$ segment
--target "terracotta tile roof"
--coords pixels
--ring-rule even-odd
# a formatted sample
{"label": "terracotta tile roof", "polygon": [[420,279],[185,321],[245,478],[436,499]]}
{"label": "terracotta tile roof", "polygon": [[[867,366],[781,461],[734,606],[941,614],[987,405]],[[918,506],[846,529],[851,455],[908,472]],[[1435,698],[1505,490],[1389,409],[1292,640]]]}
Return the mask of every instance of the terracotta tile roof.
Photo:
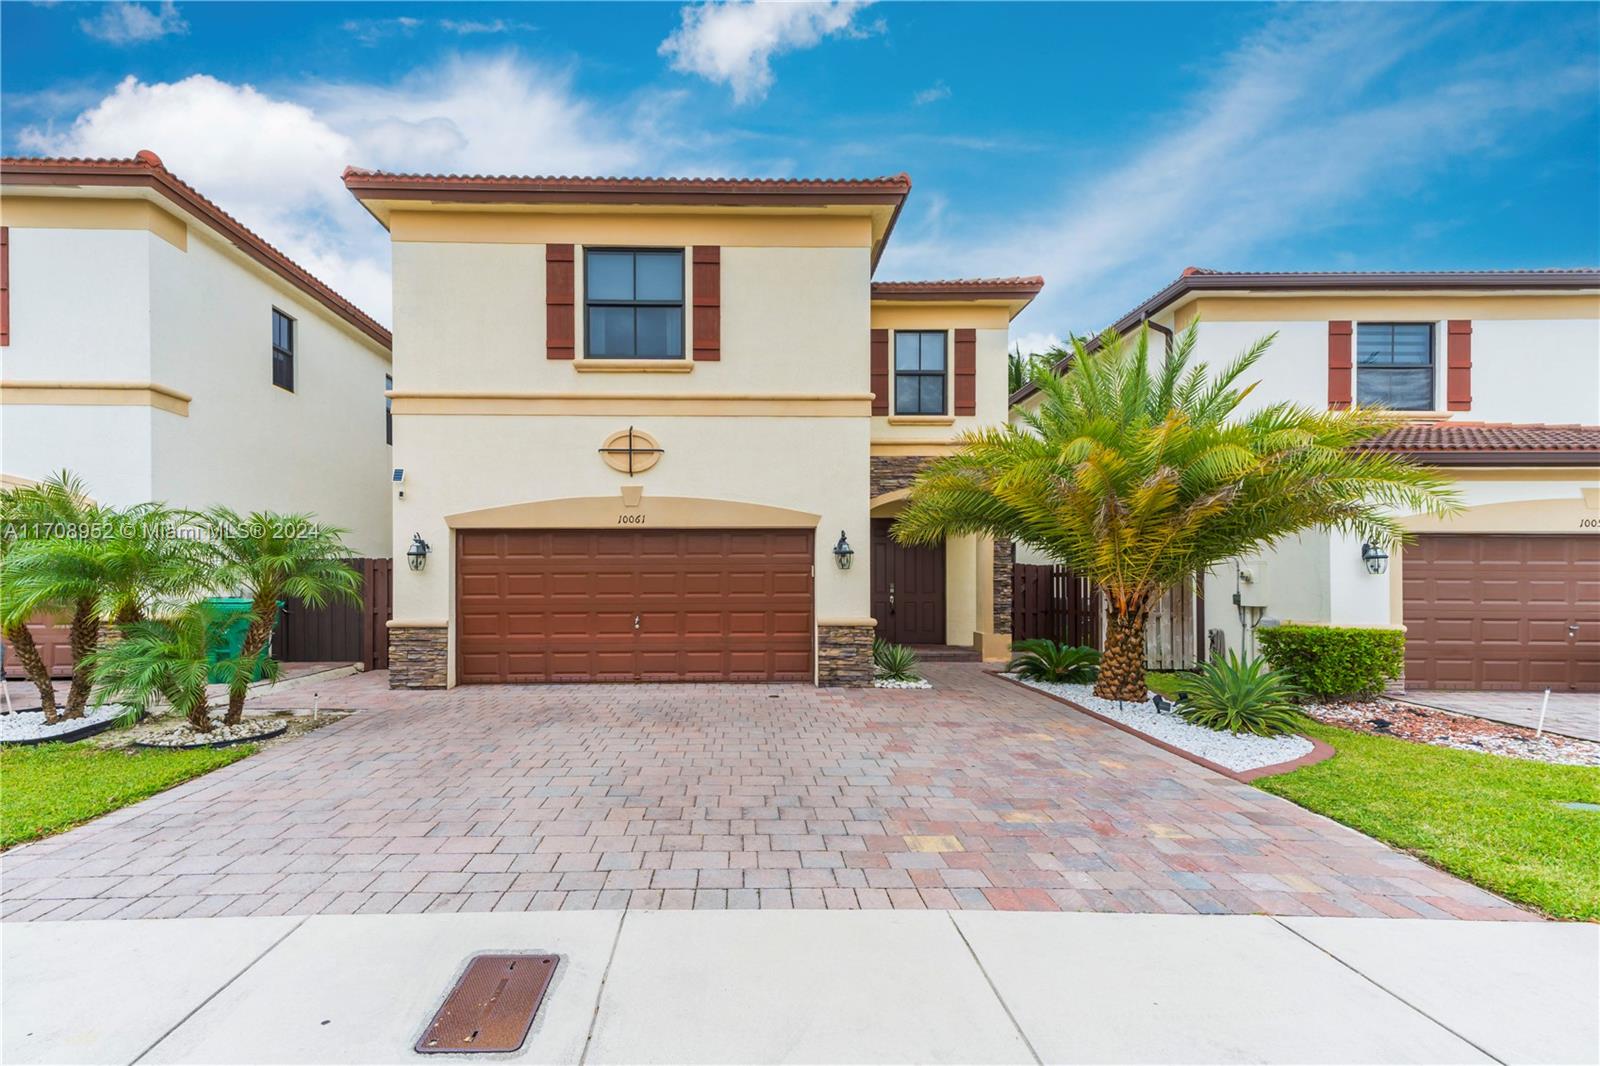
{"label": "terracotta tile roof", "polygon": [[429,174],[388,172],[350,166],[342,173],[347,186],[353,189],[369,186],[406,186],[426,183],[435,184],[519,189],[527,191],[600,192],[626,190],[669,193],[741,192],[759,193],[868,191],[906,194],[911,188],[911,178],[906,174],[857,179],[659,177]]}
{"label": "terracotta tile roof", "polygon": [[[1110,328],[1124,335],[1152,315],[1190,293],[1198,291],[1369,291],[1396,290],[1424,291],[1543,290],[1579,291],[1600,290],[1600,268],[1432,271],[1259,272],[1224,271],[1188,265],[1175,280],[1121,317]],[[1009,398],[1014,405],[1037,393],[1037,387],[1029,382]],[[1068,360],[1061,361],[1054,372],[1063,372]]]}
{"label": "terracotta tile roof", "polygon": [[1014,304],[1012,316],[1021,311],[1044,288],[1044,279],[1036,275],[999,278],[975,278],[917,281],[888,281],[872,283],[871,296],[873,300],[892,301],[954,301],[1003,300]]}
{"label": "terracotta tile roof", "polygon": [[159,193],[176,206],[215,229],[247,255],[386,348],[392,348],[392,333],[214,202],[169,171],[155,152],[145,149],[130,158],[81,158],[7,157],[0,159],[0,183],[7,187],[87,186],[144,187]]}
{"label": "terracotta tile roof", "polygon": [[1532,462],[1544,465],[1574,465],[1600,462],[1600,426],[1467,422],[1404,425],[1360,445],[1361,449],[1410,454],[1439,465]]}

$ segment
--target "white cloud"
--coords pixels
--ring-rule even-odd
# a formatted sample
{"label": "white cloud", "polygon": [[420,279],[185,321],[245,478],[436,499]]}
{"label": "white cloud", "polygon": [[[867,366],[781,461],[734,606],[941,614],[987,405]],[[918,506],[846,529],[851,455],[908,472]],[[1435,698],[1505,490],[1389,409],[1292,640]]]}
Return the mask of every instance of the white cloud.
{"label": "white cloud", "polygon": [[365,45],[373,45],[396,36],[410,36],[424,24],[423,20],[407,16],[390,18],[368,19],[350,19],[341,24],[341,28],[352,35],[359,42]]}
{"label": "white cloud", "polygon": [[464,36],[483,34],[497,34],[515,31],[528,31],[536,28],[533,24],[496,18],[491,20],[464,20],[442,19],[437,24],[445,30]]}
{"label": "white cloud", "polygon": [[1553,123],[1594,92],[1594,72],[1509,42],[1480,62],[1459,64],[1445,80],[1391,80],[1369,93],[1377,78],[1395,75],[1413,54],[1452,26],[1435,11],[1388,5],[1290,8],[1220,61],[1217,74],[1165,126],[1142,143],[1124,144],[1085,179],[1068,179],[1055,199],[997,232],[992,218],[942,219],[932,226],[901,226],[879,273],[884,277],[1043,273],[1048,287],[1016,323],[1022,331],[1096,332],[1168,283],[1187,265],[1240,269],[1271,267],[1338,268],[1338,262],[1262,263],[1259,257],[1285,241],[1345,222],[1371,192],[1416,188],[1458,160],[1484,158],[1535,122]]}
{"label": "white cloud", "polygon": [[914,94],[913,101],[917,106],[924,106],[950,97],[953,93],[946,83],[941,79],[933,85]]}
{"label": "white cloud", "polygon": [[1025,355],[1044,353],[1064,346],[1065,342],[1062,337],[1051,331],[1029,331],[1013,335],[1010,340],[1011,351],[1021,351]]}
{"label": "white cloud", "polygon": [[79,20],[80,29],[91,37],[117,45],[145,42],[173,34],[186,34],[189,28],[171,0],[163,0],[155,11],[142,4],[119,0],[103,5],[96,18]]}
{"label": "white cloud", "polygon": [[659,46],[659,53],[671,57],[673,69],[730,86],[738,104],[763,99],[773,82],[771,58],[782,53],[812,48],[830,35],[865,35],[855,17],[872,0],[827,0],[778,3],[753,0],[710,0],[682,8],[680,26]]}

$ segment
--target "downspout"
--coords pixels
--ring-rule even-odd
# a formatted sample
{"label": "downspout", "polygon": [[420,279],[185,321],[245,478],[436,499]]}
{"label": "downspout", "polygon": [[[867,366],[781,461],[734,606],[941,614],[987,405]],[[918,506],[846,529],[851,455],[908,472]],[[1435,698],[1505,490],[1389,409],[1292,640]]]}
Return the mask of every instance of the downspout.
{"label": "downspout", "polygon": [[1171,356],[1173,349],[1175,336],[1173,330],[1158,323],[1149,317],[1144,317],[1140,324],[1163,334],[1166,354]]}

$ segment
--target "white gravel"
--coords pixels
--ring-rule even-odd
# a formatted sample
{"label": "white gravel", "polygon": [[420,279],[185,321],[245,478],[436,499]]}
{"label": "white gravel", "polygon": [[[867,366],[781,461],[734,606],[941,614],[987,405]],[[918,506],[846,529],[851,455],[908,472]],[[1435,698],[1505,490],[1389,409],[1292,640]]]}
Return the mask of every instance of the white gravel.
{"label": "white gravel", "polygon": [[42,711],[0,714],[0,742],[31,740],[65,734],[118,717],[126,711],[125,707],[113,703],[97,708],[92,706],[86,707],[82,718],[60,720],[52,725],[45,725]]}
{"label": "white gravel", "polygon": [[932,684],[924,678],[913,681],[901,681],[884,678],[877,678],[874,682],[874,687],[884,689],[933,689]]}
{"label": "white gravel", "polygon": [[1313,751],[1312,742],[1299,735],[1265,737],[1216,731],[1191,724],[1172,711],[1162,713],[1150,702],[1139,703],[1107,701],[1092,695],[1092,686],[1039,682],[1015,678],[1024,684],[1063,698],[1161,741],[1234,771],[1244,771],[1297,759]]}
{"label": "white gravel", "polygon": [[139,742],[150,745],[179,747],[200,744],[212,744],[228,741],[241,741],[265,735],[283,729],[285,721],[275,718],[248,718],[233,726],[226,725],[214,717],[212,730],[204,733],[196,732],[184,719],[176,719],[169,727],[152,731],[137,738]]}

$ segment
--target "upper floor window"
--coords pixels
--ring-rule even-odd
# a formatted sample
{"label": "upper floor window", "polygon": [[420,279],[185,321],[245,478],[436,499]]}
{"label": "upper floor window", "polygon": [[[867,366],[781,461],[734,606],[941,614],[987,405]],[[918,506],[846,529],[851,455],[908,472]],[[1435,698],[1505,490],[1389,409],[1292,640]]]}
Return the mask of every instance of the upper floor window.
{"label": "upper floor window", "polygon": [[393,445],[392,397],[387,394],[393,390],[393,376],[385,374],[385,390],[386,394],[384,398],[385,414],[385,433],[386,443]]}
{"label": "upper floor window", "polygon": [[682,250],[604,250],[585,251],[585,261],[586,357],[595,358],[682,359],[684,355],[684,267]]}
{"label": "upper floor window", "polygon": [[946,380],[947,376],[946,333],[942,331],[896,331],[895,336],[895,414],[942,415],[946,413]]}
{"label": "upper floor window", "polygon": [[295,320],[274,308],[272,314],[272,380],[274,385],[289,391],[294,391],[295,366]]}
{"label": "upper floor window", "polygon": [[1356,330],[1356,401],[1365,405],[1382,405],[1395,410],[1433,410],[1435,373],[1434,346],[1434,326],[1430,323],[1358,323]]}

